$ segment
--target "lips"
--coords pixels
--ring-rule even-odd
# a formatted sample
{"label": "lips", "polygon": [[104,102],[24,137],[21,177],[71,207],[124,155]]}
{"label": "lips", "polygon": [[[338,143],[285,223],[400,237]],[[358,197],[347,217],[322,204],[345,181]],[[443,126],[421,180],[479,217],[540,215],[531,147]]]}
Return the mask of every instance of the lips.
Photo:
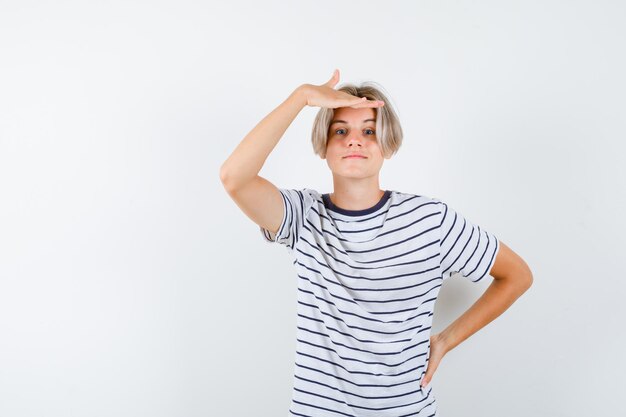
{"label": "lips", "polygon": [[347,158],[358,158],[365,159],[367,158],[363,155],[357,154],[350,154],[352,155],[348,155],[344,157],[344,159]]}

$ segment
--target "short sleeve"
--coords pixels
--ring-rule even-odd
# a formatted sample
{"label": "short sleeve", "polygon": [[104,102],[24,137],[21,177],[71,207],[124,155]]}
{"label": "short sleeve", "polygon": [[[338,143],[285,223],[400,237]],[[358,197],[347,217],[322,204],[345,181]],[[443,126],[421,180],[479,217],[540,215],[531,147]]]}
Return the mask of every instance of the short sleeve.
{"label": "short sleeve", "polygon": [[283,219],[276,234],[260,226],[260,231],[267,242],[276,242],[284,245],[293,250],[297,242],[305,222],[306,215],[316,199],[310,190],[305,188],[300,190],[292,189],[279,188],[283,201]]}
{"label": "short sleeve", "polygon": [[466,278],[473,282],[478,282],[486,275],[488,275],[494,263],[500,246],[500,242],[495,235],[475,224],[450,207],[444,202],[439,201],[441,211],[440,236],[440,259],[442,276],[444,280],[450,277],[454,272],[459,272]]}

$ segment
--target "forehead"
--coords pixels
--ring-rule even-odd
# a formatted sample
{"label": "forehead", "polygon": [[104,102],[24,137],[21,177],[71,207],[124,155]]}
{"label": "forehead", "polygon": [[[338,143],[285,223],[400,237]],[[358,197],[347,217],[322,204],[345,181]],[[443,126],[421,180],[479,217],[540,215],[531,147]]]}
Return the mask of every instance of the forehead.
{"label": "forehead", "polygon": [[375,109],[371,108],[358,108],[342,107],[334,110],[333,121],[339,119],[343,120],[349,123],[361,123],[367,119],[376,119],[376,113]]}

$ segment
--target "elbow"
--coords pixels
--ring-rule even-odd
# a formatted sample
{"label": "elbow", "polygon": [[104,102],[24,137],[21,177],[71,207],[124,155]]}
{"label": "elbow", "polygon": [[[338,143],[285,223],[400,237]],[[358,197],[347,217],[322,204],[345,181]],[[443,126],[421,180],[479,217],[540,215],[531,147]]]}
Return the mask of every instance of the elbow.
{"label": "elbow", "polygon": [[515,285],[519,288],[520,294],[525,293],[532,285],[534,280],[532,273],[529,269],[519,273],[515,277]]}
{"label": "elbow", "polygon": [[512,271],[507,277],[510,282],[518,288],[521,293],[525,292],[532,286],[533,282],[533,276],[532,272],[528,266],[524,261],[520,268],[516,268],[513,273]]}
{"label": "elbow", "polygon": [[527,267],[525,268],[516,269],[505,274],[497,278],[501,283],[508,286],[520,295],[527,291],[531,287],[533,283],[533,276],[531,271]]}
{"label": "elbow", "polygon": [[237,175],[237,172],[231,170],[225,169],[223,166],[220,170],[220,180],[224,188],[231,197],[235,192],[243,187],[251,181],[247,180]]}
{"label": "elbow", "polygon": [[529,266],[524,261],[524,268],[523,275],[524,279],[523,280],[526,286],[526,290],[532,286],[534,280],[532,272]]}
{"label": "elbow", "polygon": [[524,275],[522,279],[521,277],[518,284],[521,290],[519,292],[524,293],[529,290],[532,285],[533,281],[532,273],[528,275]]}
{"label": "elbow", "polygon": [[221,182],[224,184],[226,183],[228,176],[227,178],[227,174],[223,167],[221,169],[220,167],[219,177]]}
{"label": "elbow", "polygon": [[219,172],[220,180],[221,182],[226,191],[230,192],[232,188],[232,178],[228,171],[223,164],[220,169],[220,174]]}
{"label": "elbow", "polygon": [[520,261],[517,266],[514,270],[510,275],[511,281],[515,283],[516,286],[520,288],[522,292],[527,291],[532,285],[534,280],[532,272],[530,268],[526,262],[520,258]]}

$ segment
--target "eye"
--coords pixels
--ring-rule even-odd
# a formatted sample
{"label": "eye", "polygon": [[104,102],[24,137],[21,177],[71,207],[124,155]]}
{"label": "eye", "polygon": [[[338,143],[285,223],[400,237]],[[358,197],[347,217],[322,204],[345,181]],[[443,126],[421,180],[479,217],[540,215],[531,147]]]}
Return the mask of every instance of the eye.
{"label": "eye", "polygon": [[[372,132],[367,134],[368,135],[375,135],[375,130],[370,128],[368,128],[363,131],[365,132]],[[335,134],[341,134],[340,131],[344,131],[346,129],[340,128],[335,130]]]}

